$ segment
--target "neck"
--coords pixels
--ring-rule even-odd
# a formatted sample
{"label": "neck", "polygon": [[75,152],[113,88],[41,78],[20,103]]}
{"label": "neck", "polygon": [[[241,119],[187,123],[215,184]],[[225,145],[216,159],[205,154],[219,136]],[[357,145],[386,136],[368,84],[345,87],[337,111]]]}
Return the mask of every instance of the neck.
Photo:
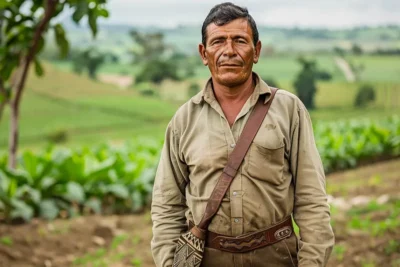
{"label": "neck", "polygon": [[227,103],[233,103],[246,102],[247,100],[253,92],[255,87],[255,83],[254,83],[252,75],[251,75],[248,80],[244,83],[240,85],[231,87],[226,86],[216,83],[213,82],[213,87],[215,96],[217,100],[220,104]]}

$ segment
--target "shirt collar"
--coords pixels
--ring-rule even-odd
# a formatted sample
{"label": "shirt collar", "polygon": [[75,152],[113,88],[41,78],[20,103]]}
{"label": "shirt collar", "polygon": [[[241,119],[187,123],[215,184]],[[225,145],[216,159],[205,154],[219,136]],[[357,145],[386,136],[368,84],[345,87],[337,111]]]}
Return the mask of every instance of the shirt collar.
{"label": "shirt collar", "polygon": [[[192,98],[192,102],[196,104],[200,104],[204,101],[210,103],[216,100],[213,92],[212,79],[213,78],[209,78],[204,87],[201,91]],[[256,84],[255,87],[254,91],[251,97],[257,98],[257,100],[260,95],[268,94],[269,95],[271,94],[271,89],[260,77],[257,73],[253,72],[253,76],[255,79]],[[266,103],[269,99],[268,95],[267,97],[265,97],[264,103]]]}

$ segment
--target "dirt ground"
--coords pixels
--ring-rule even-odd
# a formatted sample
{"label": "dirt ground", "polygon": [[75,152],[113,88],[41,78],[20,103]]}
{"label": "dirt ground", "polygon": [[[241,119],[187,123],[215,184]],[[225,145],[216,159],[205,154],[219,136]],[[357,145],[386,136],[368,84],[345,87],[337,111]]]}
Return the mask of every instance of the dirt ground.
{"label": "dirt ground", "polygon": [[[149,212],[138,215],[116,216],[94,216],[82,217],[66,220],[57,220],[50,222],[39,220],[33,220],[30,224],[12,225],[0,224],[0,267],[55,267],[78,266],[107,266],[114,267],[137,266],[154,266],[149,247],[151,236],[151,222]],[[349,229],[348,224],[350,219],[347,211],[357,205],[361,207],[367,202],[378,199],[381,203],[400,200],[400,176],[398,171],[400,166],[400,160],[398,159],[343,172],[331,174],[327,178],[327,189],[330,196],[331,205],[336,208],[332,211],[333,223],[336,239],[336,247],[331,256],[328,266],[332,267],[341,266],[345,267],[360,266],[364,267],[373,266],[400,266],[400,231],[399,227],[385,231],[377,236],[364,231]],[[385,220],[393,210],[382,210],[376,209],[365,215],[372,220]],[[397,204],[395,208],[400,208]]]}

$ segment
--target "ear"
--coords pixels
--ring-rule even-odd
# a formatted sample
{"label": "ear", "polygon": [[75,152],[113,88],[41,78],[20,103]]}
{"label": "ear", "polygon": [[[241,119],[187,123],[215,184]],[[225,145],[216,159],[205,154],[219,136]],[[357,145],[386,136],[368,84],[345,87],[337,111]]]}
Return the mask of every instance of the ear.
{"label": "ear", "polygon": [[199,53],[201,58],[204,65],[207,66],[208,64],[208,60],[206,54],[206,49],[205,47],[201,42],[198,47]]}
{"label": "ear", "polygon": [[258,40],[257,44],[255,46],[255,52],[253,62],[256,64],[258,61],[260,56],[262,44],[260,40]]}

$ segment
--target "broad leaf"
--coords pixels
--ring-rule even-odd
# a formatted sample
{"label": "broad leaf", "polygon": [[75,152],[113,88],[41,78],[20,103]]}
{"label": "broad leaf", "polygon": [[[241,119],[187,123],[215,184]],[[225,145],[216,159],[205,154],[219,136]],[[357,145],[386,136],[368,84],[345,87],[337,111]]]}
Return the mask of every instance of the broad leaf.
{"label": "broad leaf", "polygon": [[95,212],[96,214],[100,214],[101,212],[101,201],[97,198],[92,198],[88,200],[85,204],[85,206],[89,208]]}
{"label": "broad leaf", "polygon": [[28,185],[22,185],[21,187],[17,188],[15,196],[19,199],[20,199],[26,202],[28,201],[32,201],[34,204],[38,205],[41,199],[41,192],[36,189],[33,188]]}
{"label": "broad leaf", "polygon": [[40,217],[50,220],[51,220],[55,219],[58,215],[59,213],[59,209],[57,206],[55,201],[53,200],[42,200],[39,207],[40,211]]}
{"label": "broad leaf", "polygon": [[44,75],[44,71],[42,66],[37,58],[35,58],[34,63],[35,68],[35,72],[37,76],[42,77]]}
{"label": "broad leaf", "polygon": [[110,193],[114,195],[119,198],[123,199],[127,199],[129,196],[129,192],[127,188],[123,185],[119,184],[113,184],[109,185],[104,188],[106,193]]}
{"label": "broad leaf", "polygon": [[88,16],[88,22],[92,32],[94,38],[97,34],[97,15],[94,10],[95,9],[89,9]]}
{"label": "broad leaf", "polygon": [[78,0],[78,2],[76,6],[76,8],[72,16],[72,18],[75,23],[79,23],[80,20],[85,16],[88,11],[88,1],[84,0]]}
{"label": "broad leaf", "polygon": [[28,221],[33,217],[34,213],[33,208],[28,205],[22,201],[16,199],[12,199],[11,203],[12,203],[13,208],[10,214],[11,219],[21,218],[25,220],[26,221]]}
{"label": "broad leaf", "polygon": [[85,193],[81,185],[75,182],[69,182],[66,187],[66,192],[64,195],[65,198],[72,202],[74,202],[83,203],[85,200]]}
{"label": "broad leaf", "polygon": [[69,43],[66,37],[65,31],[62,25],[61,24],[57,24],[53,27],[54,31],[54,34],[56,43],[59,48],[61,57],[64,58],[68,55],[69,49]]}

